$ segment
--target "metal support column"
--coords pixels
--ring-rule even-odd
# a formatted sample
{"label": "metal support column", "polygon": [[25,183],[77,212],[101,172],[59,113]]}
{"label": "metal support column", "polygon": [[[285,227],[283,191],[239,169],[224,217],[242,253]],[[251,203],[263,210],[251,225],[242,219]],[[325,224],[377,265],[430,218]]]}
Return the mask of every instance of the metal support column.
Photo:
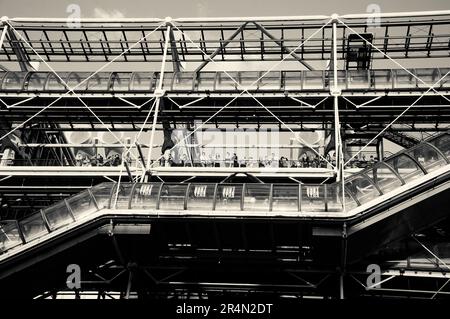
{"label": "metal support column", "polygon": [[[2,49],[5,37],[6,37],[8,26],[6,23],[3,27],[3,29],[0,38],[0,50]],[[0,69],[4,71],[8,71],[8,69],[2,65],[0,63]],[[0,23],[0,27],[2,24],[3,23]]]}
{"label": "metal support column", "polygon": [[[155,132],[157,121],[160,103],[160,101],[164,94],[162,87],[164,78],[164,74],[166,65],[167,54],[169,43],[172,23],[171,22],[172,20],[169,16],[165,18],[167,28],[166,33],[164,49],[162,61],[159,81],[158,86],[155,91],[156,100],[155,103],[155,111],[153,119],[151,134],[149,148],[147,158],[147,166],[146,164],[147,169],[151,169],[151,159]],[[143,182],[146,174],[144,173],[141,177],[141,182]]]}
{"label": "metal support column", "polygon": [[337,175],[336,180],[342,182],[342,198],[343,210],[345,210],[344,180],[344,162],[342,144],[342,139],[340,130],[339,113],[339,96],[342,95],[338,85],[337,58],[337,27],[338,17],[337,13],[332,15],[333,37],[333,45],[332,52],[333,64],[332,62],[333,70],[333,86],[330,85],[330,90],[331,94],[334,98],[334,126],[336,167],[336,173]]}
{"label": "metal support column", "polygon": [[383,137],[379,137],[377,141],[377,148],[376,146],[377,152],[377,156],[379,161],[382,161],[384,156],[384,148]]}
{"label": "metal support column", "polygon": [[177,44],[176,42],[174,33],[172,28],[171,28],[169,33],[170,37],[170,44],[172,59],[173,68],[173,72],[177,75],[177,79],[179,79],[179,74],[181,70],[181,64],[177,48]]}
{"label": "metal support column", "polygon": [[342,273],[341,273],[339,278],[340,288],[340,293],[339,297],[341,300],[344,299],[344,277]]}
{"label": "metal support column", "polygon": [[0,37],[0,49],[2,48],[5,37],[7,32],[8,26],[9,25],[4,25],[1,36]]}

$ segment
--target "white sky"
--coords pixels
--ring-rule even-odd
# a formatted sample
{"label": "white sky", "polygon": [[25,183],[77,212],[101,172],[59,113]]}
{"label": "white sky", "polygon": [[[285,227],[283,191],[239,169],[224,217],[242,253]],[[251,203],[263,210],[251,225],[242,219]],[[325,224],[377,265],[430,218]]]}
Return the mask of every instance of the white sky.
{"label": "white sky", "polygon": [[343,13],[365,13],[369,4],[378,4],[383,12],[434,10],[445,10],[450,9],[450,0],[339,0],[322,0],[318,1],[304,0],[185,0],[174,1],[154,0],[77,0],[0,0],[0,15],[5,15],[11,17],[25,16],[30,17],[67,17],[66,9],[71,4],[80,5],[82,17],[161,17],[169,16],[176,17],[221,16],[250,16],[299,15]]}

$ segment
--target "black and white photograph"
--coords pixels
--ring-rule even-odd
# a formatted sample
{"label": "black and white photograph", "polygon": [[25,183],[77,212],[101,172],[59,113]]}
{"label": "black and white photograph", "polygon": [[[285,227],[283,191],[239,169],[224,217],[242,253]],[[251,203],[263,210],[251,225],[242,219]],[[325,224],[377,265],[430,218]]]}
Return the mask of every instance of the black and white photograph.
{"label": "black and white photograph", "polygon": [[194,0],[190,1],[132,0],[0,0],[0,305],[5,309],[16,300],[43,307],[61,304],[77,307],[111,305],[111,309],[145,308],[147,318],[300,318],[305,311],[350,310],[357,305],[381,312],[381,305],[430,308],[450,303],[450,0],[341,0],[335,1],[277,0]]}

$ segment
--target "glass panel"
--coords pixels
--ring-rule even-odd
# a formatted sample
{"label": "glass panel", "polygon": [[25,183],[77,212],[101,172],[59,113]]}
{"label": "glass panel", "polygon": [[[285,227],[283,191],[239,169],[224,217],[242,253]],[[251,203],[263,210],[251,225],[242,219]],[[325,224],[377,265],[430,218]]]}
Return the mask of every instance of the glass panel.
{"label": "glass panel", "polygon": [[28,242],[32,240],[40,237],[48,233],[47,229],[40,213],[36,213],[18,222],[22,231],[25,241]]}
{"label": "glass panel", "polygon": [[390,159],[387,159],[386,162],[388,164],[403,178],[406,183],[424,175],[423,171],[419,167],[412,159],[407,156],[403,154],[400,154]]}
{"label": "glass panel", "polygon": [[92,188],[91,191],[96,200],[99,209],[108,208],[111,196],[111,191],[115,183],[102,183]]}
{"label": "glass panel", "polygon": [[45,72],[36,72],[32,74],[31,75],[28,80],[27,90],[30,91],[40,91],[45,90],[45,87],[46,81],[49,75],[49,73]]}
{"label": "glass panel", "polygon": [[324,72],[322,71],[305,71],[304,74],[303,85],[303,89],[306,90],[321,90],[325,89],[324,76]]}
{"label": "glass panel", "polygon": [[[440,75],[439,71],[440,70],[436,68],[432,69],[433,68],[429,69],[416,69],[416,74],[425,84],[420,81],[417,81],[417,82],[418,87],[427,88],[428,90],[429,86],[434,86],[436,82],[440,79],[440,77],[444,75],[444,74]],[[438,87],[438,85],[435,86]]]}
{"label": "glass panel", "polygon": [[372,168],[365,171],[364,172],[374,181],[384,194],[396,189],[397,188],[402,185],[401,181],[394,173],[391,169],[383,163],[379,163]]}
{"label": "glass panel", "polygon": [[90,195],[89,191],[85,191],[72,197],[67,199],[67,203],[68,203],[76,220],[78,220],[95,212],[98,210],[95,204],[94,198]]}
{"label": "glass panel", "polygon": [[415,158],[425,169],[427,172],[431,172],[447,164],[444,158],[435,150],[430,146],[426,144],[422,144],[407,153]]}
{"label": "glass panel", "polygon": [[214,195],[215,184],[192,184],[189,189],[188,195],[187,206],[187,210],[204,210],[209,211],[213,209],[213,205]]}
{"label": "glass panel", "polygon": [[324,185],[301,185],[301,212],[325,212],[325,190]]}
{"label": "glass panel", "polygon": [[238,72],[237,74],[237,78],[238,82],[241,86],[240,85],[240,89],[255,90],[259,89],[258,88],[258,82],[254,83],[260,76],[260,72],[246,71],[244,72]]}
{"label": "glass panel", "polygon": [[450,135],[448,134],[444,134],[435,138],[429,142],[431,144],[438,148],[446,157],[450,159]]}
{"label": "glass panel", "polygon": [[293,211],[298,212],[299,210],[298,200],[299,196],[299,185],[275,185],[274,183],[273,188],[272,211],[285,212],[291,212]]}
{"label": "glass panel", "polygon": [[[222,72],[218,73],[216,85],[216,90],[223,91],[235,91],[236,89],[236,83],[226,74]],[[237,76],[236,72],[227,72],[232,78],[237,80]]]}
{"label": "glass panel", "polygon": [[85,91],[87,87],[87,82],[89,81],[84,81],[85,79],[91,75],[91,73],[85,72],[74,72],[69,75],[69,76],[66,82],[69,88],[73,89],[76,91]]}
{"label": "glass panel", "polygon": [[[117,187],[113,192],[111,198],[111,207],[113,207],[115,202],[115,207],[113,208],[122,209],[128,209],[131,193],[133,187],[133,183],[121,183],[119,187],[119,191],[117,195]],[[116,199],[116,194],[117,196],[117,202]]]}
{"label": "glass panel", "polygon": [[132,76],[132,73],[125,73],[119,72],[121,73],[116,73],[114,77],[113,78],[113,84],[112,88],[115,92],[119,91],[121,92],[125,92],[130,90],[130,84]]}
{"label": "glass panel", "polygon": [[277,71],[271,71],[266,74],[264,73],[266,72],[260,72],[258,78],[262,76],[264,76],[259,80],[258,89],[261,90],[280,90],[281,88],[281,72]]}
{"label": "glass panel", "polygon": [[216,74],[215,72],[207,72],[203,73],[204,72],[200,73],[196,79],[195,84],[195,89],[199,91],[204,91],[208,90],[213,91],[215,82]]}
{"label": "glass panel", "polygon": [[283,71],[284,79],[284,90],[289,91],[301,91],[302,89],[302,82],[301,80],[302,72],[297,72],[285,71],[284,73]]}
{"label": "glass panel", "polygon": [[344,198],[345,202],[345,211],[347,212],[357,207],[358,207],[358,203],[354,200],[354,198],[350,196],[347,186],[345,186]]}
{"label": "glass panel", "polygon": [[130,90],[137,91],[153,91],[155,87],[155,85],[154,74],[150,72],[135,72],[133,76],[132,84]]}
{"label": "glass panel", "polygon": [[111,76],[111,72],[99,72],[92,76],[88,81],[88,87],[87,87],[89,91],[108,91],[109,89],[109,81]]}
{"label": "glass panel", "polygon": [[193,85],[194,73],[190,72],[181,72],[177,75],[179,76],[174,75],[172,87],[172,90],[177,91],[192,91],[193,89]]}
{"label": "glass panel", "polygon": [[0,225],[0,252],[3,252],[7,250],[22,244],[22,241],[20,235],[19,230],[16,224],[16,222],[10,222],[3,225]]}
{"label": "glass panel", "polygon": [[[416,86],[417,81],[415,77],[409,73],[404,70],[395,70],[396,74],[395,88],[415,88]],[[414,74],[415,70],[409,70],[410,72]]]}
{"label": "glass panel", "polygon": [[246,184],[245,189],[244,206],[244,210],[251,211],[269,211],[270,206],[269,204],[269,200],[271,185],[269,184]]}
{"label": "glass panel", "polygon": [[[340,70],[339,69],[337,73],[338,81],[338,88],[342,90],[343,90],[347,89],[347,76],[346,71]],[[334,75],[332,71],[326,71],[324,75],[325,75],[324,84],[325,82],[325,87],[328,87],[328,83],[330,83],[330,86],[333,87],[334,85]]]}
{"label": "glass panel", "polygon": [[74,221],[64,201],[61,201],[43,210],[43,212],[46,217],[49,224],[51,230],[54,230],[62,226],[69,224]]}
{"label": "glass panel", "polygon": [[448,74],[446,73],[450,72],[450,68],[440,68],[440,76],[443,77],[444,77],[439,83],[439,84],[434,87],[438,88],[439,86],[442,87],[446,87],[446,88],[450,87],[450,73]]}
{"label": "glass panel", "polygon": [[370,88],[370,84],[369,79],[370,72],[366,70],[351,70],[347,71],[347,88],[350,89],[368,89]]}
{"label": "glass panel", "polygon": [[335,183],[327,185],[326,184],[327,194],[327,203],[328,209],[327,211],[331,212],[335,212],[342,211],[343,207],[342,206],[342,196],[341,187],[339,183]]}
{"label": "glass panel", "polygon": [[23,82],[28,73],[29,72],[8,72],[3,82],[2,86],[2,90],[14,90],[19,91],[17,90],[22,90],[23,84]]}
{"label": "glass panel", "polygon": [[[165,73],[163,78],[162,89],[169,91],[172,89],[172,86],[174,75],[173,73]],[[155,80],[155,83],[158,83],[160,78],[160,72],[156,73],[155,74],[155,78],[158,80]],[[189,89],[192,90],[192,89],[193,88]]]}
{"label": "glass panel", "polygon": [[393,74],[391,70],[373,70],[372,72],[373,80],[375,84],[375,89],[379,90],[392,89],[393,87],[392,80],[393,82]]}
{"label": "glass panel", "polygon": [[[67,89],[61,81],[55,74],[51,73],[49,76],[46,89],[50,91],[67,91]],[[67,77],[68,77],[69,73],[58,73],[58,74],[62,80],[66,81]]]}
{"label": "glass panel", "polygon": [[226,210],[237,211],[241,210],[241,204],[242,190],[243,184],[237,185],[229,185],[219,184],[217,189],[216,200],[216,210]]}
{"label": "glass panel", "polygon": [[132,196],[131,207],[133,209],[156,209],[157,199],[161,183],[153,183],[149,184],[137,184],[135,190]]}
{"label": "glass panel", "polygon": [[159,209],[162,210],[184,210],[184,205],[186,193],[187,188],[188,184],[164,184],[161,191]]}
{"label": "glass panel", "polygon": [[6,75],[8,73],[1,70],[0,71],[0,88],[1,90],[1,85],[3,81],[3,79]]}
{"label": "glass panel", "polygon": [[373,185],[368,178],[359,174],[355,174],[346,182],[345,186],[358,201],[363,204],[373,199],[378,197],[380,195],[377,189]]}

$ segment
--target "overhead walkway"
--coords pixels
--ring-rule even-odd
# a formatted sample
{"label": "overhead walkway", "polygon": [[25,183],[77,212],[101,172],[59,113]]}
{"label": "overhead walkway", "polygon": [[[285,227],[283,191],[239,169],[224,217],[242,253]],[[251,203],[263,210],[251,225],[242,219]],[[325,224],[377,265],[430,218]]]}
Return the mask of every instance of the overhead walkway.
{"label": "overhead walkway", "polygon": [[[175,73],[165,72],[162,88],[167,92],[176,94],[183,93],[227,93],[240,92],[243,88],[255,92],[267,93],[301,92],[306,95],[309,91],[316,95],[322,91],[328,94],[333,81],[330,71],[321,70],[319,71],[280,71],[260,72],[254,71],[224,72],[189,72]],[[10,72],[0,72],[0,93],[8,95],[16,93],[40,94],[59,94],[67,91],[66,86],[62,83],[61,79],[78,93],[95,94],[122,94],[133,95],[137,94],[152,95],[156,88],[160,77],[159,72],[100,72],[93,75],[89,72],[61,72],[57,76],[51,72]],[[450,82],[447,78],[443,78],[450,70],[446,68],[418,68],[409,70],[393,69],[353,70],[338,70],[338,86],[344,93],[348,91],[352,95],[356,92],[383,92],[388,95],[392,91],[398,92],[405,91],[427,91],[430,85],[434,85],[434,89],[447,91],[450,87]],[[435,83],[442,78],[441,82]]]}
{"label": "overhead walkway", "polygon": [[[294,184],[209,184],[187,183],[183,184],[159,183],[103,183],[38,212],[22,220],[4,222],[0,229],[0,260],[4,259],[18,251],[26,249],[91,220],[112,215],[125,217],[134,215],[159,217],[163,216],[186,217],[193,216],[233,218],[256,218],[295,218],[339,220],[363,219],[366,225],[370,225],[371,211],[382,206],[384,212],[396,204],[395,198],[412,193],[416,194],[419,189],[422,196],[427,189],[435,191],[444,186],[443,190],[447,189],[450,178],[450,133],[445,133],[394,155],[384,161],[346,179],[344,191],[345,200],[342,200],[341,183],[316,185]],[[348,232],[358,232],[358,228],[366,227],[359,224]],[[433,216],[433,212],[428,212],[428,217]]]}

